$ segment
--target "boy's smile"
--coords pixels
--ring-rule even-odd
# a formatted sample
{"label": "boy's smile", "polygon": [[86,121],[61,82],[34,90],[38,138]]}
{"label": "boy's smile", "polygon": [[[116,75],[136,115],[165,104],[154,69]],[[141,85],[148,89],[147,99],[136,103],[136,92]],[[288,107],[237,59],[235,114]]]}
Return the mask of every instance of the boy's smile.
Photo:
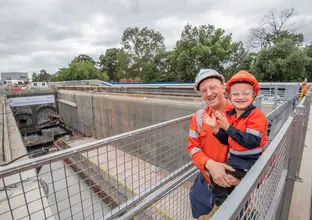
{"label": "boy's smile", "polygon": [[230,89],[230,94],[229,99],[234,107],[237,109],[242,110],[246,109],[247,107],[251,105],[254,99],[255,94],[251,85],[244,83],[237,83],[233,85],[232,85]]}

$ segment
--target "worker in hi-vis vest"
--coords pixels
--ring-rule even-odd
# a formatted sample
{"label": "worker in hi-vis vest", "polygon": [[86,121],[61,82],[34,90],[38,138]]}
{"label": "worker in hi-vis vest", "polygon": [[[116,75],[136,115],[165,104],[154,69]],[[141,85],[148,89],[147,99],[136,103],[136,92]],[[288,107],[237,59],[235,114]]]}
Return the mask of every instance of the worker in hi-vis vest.
{"label": "worker in hi-vis vest", "polygon": [[240,181],[226,173],[226,170],[233,171],[236,170],[224,163],[227,159],[229,149],[228,145],[221,144],[213,133],[212,129],[204,123],[202,117],[204,112],[211,116],[214,111],[225,112],[233,108],[231,104],[226,100],[225,95],[224,77],[216,71],[211,69],[202,69],[197,75],[195,79],[194,90],[199,93],[201,97],[207,106],[204,108],[197,111],[193,116],[190,123],[188,142],[188,152],[194,164],[200,171],[193,184],[190,190],[190,200],[193,218],[197,219],[201,216],[210,213],[214,206],[214,198],[211,185],[210,176],[213,178],[214,182],[222,187],[230,187],[237,184]]}

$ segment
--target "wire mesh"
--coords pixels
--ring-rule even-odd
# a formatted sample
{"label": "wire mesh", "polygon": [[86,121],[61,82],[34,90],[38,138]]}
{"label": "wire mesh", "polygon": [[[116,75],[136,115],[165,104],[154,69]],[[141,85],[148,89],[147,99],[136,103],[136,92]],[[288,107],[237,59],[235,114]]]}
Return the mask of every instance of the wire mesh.
{"label": "wire mesh", "polygon": [[[150,126],[138,132],[130,132],[120,135],[116,138],[104,139],[94,147],[92,143],[88,143],[82,146],[83,150],[77,150],[65,141],[57,142],[57,147],[64,151],[46,156],[44,161],[37,163],[40,158],[29,159],[27,167],[22,164],[11,165],[15,171],[0,173],[0,190],[1,194],[0,219],[22,219],[26,218],[35,219],[97,219],[105,215],[121,204],[126,203],[132,197],[142,195],[151,190],[158,183],[177,169],[191,161],[186,150],[181,150],[181,146],[187,146],[188,127],[190,116],[184,118],[163,123],[159,126]],[[66,156],[61,152],[67,152]]]}
{"label": "wire mesh", "polygon": [[189,191],[197,173],[197,172],[182,181],[184,183],[177,187],[173,190],[162,196],[156,200],[154,202],[152,205],[147,207],[133,217],[134,219],[147,220],[154,219],[152,220],[184,219],[192,219],[189,196]]}
{"label": "wire mesh", "polygon": [[292,98],[283,103],[267,115],[268,123],[268,130],[267,135],[269,136],[269,140],[272,141],[280,129],[284,124],[295,108],[296,98],[294,95]]}
{"label": "wire mesh", "polygon": [[[290,103],[285,103],[286,105],[281,107],[282,111],[271,114],[272,118],[280,121],[284,124],[282,128],[279,127],[279,133],[273,136],[274,140],[263,155],[242,181],[244,188],[240,185],[236,188],[230,196],[215,214],[214,219],[275,219],[275,216],[280,217],[281,211],[277,211],[278,207],[282,208],[285,212],[289,213],[289,207],[284,209],[283,194],[291,195],[293,190],[286,187],[289,181],[294,181],[296,172],[294,169],[301,169],[297,164],[301,158],[300,146],[304,141],[304,135],[305,125],[303,122],[308,120],[308,112],[302,110],[297,112],[297,109],[303,108],[298,106],[293,117],[285,116],[286,112],[292,112]],[[306,107],[311,105],[311,100],[308,100]],[[273,126],[279,126],[276,122]],[[283,121],[286,117],[287,121]]]}
{"label": "wire mesh", "polygon": [[276,192],[288,159],[287,151],[288,152],[287,148],[292,136],[292,131],[291,126],[281,143],[277,147],[273,155],[267,165],[262,171],[262,175],[258,179],[256,183],[252,189],[250,189],[250,193],[246,199],[240,203],[240,211],[231,219],[239,219],[244,220],[251,219],[249,220],[260,219],[265,219],[268,210],[272,203],[273,198]]}

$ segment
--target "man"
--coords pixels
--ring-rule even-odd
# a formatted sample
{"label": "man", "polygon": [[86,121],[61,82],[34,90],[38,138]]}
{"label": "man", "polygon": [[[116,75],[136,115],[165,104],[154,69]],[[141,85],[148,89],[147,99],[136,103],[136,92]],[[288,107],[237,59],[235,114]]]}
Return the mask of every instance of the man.
{"label": "man", "polygon": [[203,122],[202,117],[203,112],[205,112],[211,117],[212,113],[217,111],[224,112],[232,109],[231,104],[226,100],[224,95],[225,91],[224,85],[225,81],[224,77],[216,71],[211,69],[202,69],[197,75],[195,79],[194,90],[198,92],[207,105],[206,108],[198,110],[193,116],[191,120],[188,141],[188,152],[195,166],[199,168],[200,172],[193,184],[190,190],[190,199],[193,218],[197,220],[200,216],[208,214],[213,208],[214,204],[214,200],[211,188],[210,176],[212,177],[215,183],[222,187],[229,187],[238,183],[237,179],[229,175],[225,172],[226,170],[235,171],[233,168],[223,163],[227,160],[228,149],[229,150],[228,146],[220,143],[214,135],[210,127]]}

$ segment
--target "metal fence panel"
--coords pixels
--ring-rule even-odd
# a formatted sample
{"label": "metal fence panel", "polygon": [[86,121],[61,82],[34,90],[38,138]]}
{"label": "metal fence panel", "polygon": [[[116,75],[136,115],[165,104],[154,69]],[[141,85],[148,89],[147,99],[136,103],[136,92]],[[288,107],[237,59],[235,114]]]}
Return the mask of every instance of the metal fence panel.
{"label": "metal fence panel", "polygon": [[[0,192],[4,192],[1,198],[0,211],[0,218],[13,219],[20,219],[27,218],[34,219],[36,215],[43,219],[97,219],[111,213],[113,208],[121,210],[122,204],[131,205],[135,197],[140,200],[149,193],[160,188],[162,182],[168,182],[181,172],[181,168],[188,169],[193,166],[185,148],[181,151],[181,146],[187,146],[188,127],[191,116],[188,116],[162,123],[86,144],[71,148],[69,142],[59,141],[55,143],[61,151],[48,155],[0,167]],[[161,208],[156,207],[156,212],[162,213]],[[44,198],[48,198],[49,204],[46,203]]]}
{"label": "metal fence panel", "polygon": [[[290,116],[277,133],[273,135],[273,139],[271,143],[263,154],[241,182],[215,214],[212,219],[287,219],[293,190],[294,181],[298,178],[296,174],[300,168],[301,159],[303,150],[302,150],[305,138],[306,121],[308,121],[309,111],[311,103],[311,98],[307,97],[306,102],[303,101],[296,109],[292,116]],[[272,112],[271,117],[275,115],[276,120],[282,121],[286,118],[280,113]],[[289,104],[282,107],[284,112],[289,112]],[[278,122],[272,125],[277,126]]]}
{"label": "metal fence panel", "polygon": [[283,172],[287,149],[287,143],[289,143],[291,131],[290,127],[294,118],[290,117],[263,154],[256,163],[242,180],[240,184],[235,189],[215,214],[212,219],[263,219],[270,206],[277,188],[278,184]]}

